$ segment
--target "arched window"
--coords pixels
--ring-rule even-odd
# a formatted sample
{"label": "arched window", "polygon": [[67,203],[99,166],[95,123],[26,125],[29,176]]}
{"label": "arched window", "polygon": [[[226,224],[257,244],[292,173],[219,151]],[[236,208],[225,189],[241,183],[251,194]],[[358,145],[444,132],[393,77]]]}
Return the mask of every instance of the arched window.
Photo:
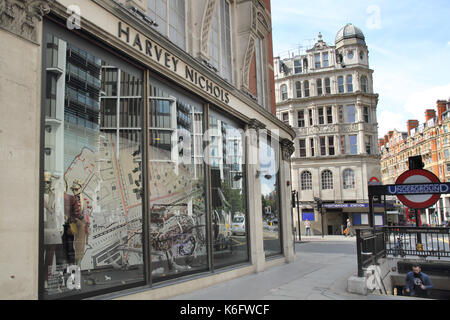
{"label": "arched window", "polygon": [[361,76],[360,80],[361,82],[361,91],[367,93],[368,91],[368,80],[366,76]]}
{"label": "arched window", "polygon": [[282,84],[280,88],[281,94],[281,100],[287,100],[288,97],[287,92],[287,87],[284,83],[283,86]]}
{"label": "arched window", "polygon": [[355,187],[355,178],[354,171],[351,169],[345,169],[343,172],[343,188],[346,189],[354,189]]}
{"label": "arched window", "polygon": [[302,96],[301,87],[301,83],[302,82],[298,81],[296,83],[296,96],[297,98],[301,98]]}
{"label": "arched window", "polygon": [[316,80],[317,90],[317,95],[321,95],[323,94],[322,85],[322,79],[318,79]]}
{"label": "arched window", "polygon": [[305,97],[309,97],[310,95],[309,85],[309,81],[307,80],[305,81],[304,82],[304,92],[305,90],[304,95]]}
{"label": "arched window", "polygon": [[312,190],[312,174],[308,171],[303,171],[301,174],[301,190]]}
{"label": "arched window", "polygon": [[333,175],[331,171],[329,170],[324,170],[321,175],[322,190],[326,190],[333,189]]}

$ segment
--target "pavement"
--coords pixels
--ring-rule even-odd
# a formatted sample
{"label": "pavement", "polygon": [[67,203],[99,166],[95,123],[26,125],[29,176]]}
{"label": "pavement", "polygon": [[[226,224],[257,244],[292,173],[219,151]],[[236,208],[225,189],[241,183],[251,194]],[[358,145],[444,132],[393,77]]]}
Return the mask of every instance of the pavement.
{"label": "pavement", "polygon": [[223,283],[218,284],[186,294],[175,296],[170,300],[408,300],[417,298],[395,296],[382,296],[375,293],[364,296],[347,292],[347,278],[357,274],[356,243],[356,237],[334,236],[312,236],[306,237],[302,236],[301,242],[296,242],[296,258],[294,262],[273,267],[259,273],[254,273]]}
{"label": "pavement", "polygon": [[301,238],[302,242],[296,242],[296,258],[294,262],[270,268],[263,272],[248,275],[190,293],[173,297],[172,300],[367,300],[368,296],[347,293],[347,279],[357,273],[356,248],[356,239],[342,236],[313,236]]}

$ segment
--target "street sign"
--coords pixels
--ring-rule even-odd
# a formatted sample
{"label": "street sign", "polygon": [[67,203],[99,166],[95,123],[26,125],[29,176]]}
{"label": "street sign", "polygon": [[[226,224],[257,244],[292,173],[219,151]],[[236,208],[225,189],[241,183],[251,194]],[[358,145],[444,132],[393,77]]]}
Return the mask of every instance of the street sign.
{"label": "street sign", "polygon": [[421,209],[430,207],[438,201],[441,193],[447,193],[449,188],[447,184],[440,184],[439,178],[431,172],[423,169],[415,169],[413,170],[409,170],[400,175],[395,182],[395,186],[388,188],[389,194],[396,195],[403,204],[410,208]]}

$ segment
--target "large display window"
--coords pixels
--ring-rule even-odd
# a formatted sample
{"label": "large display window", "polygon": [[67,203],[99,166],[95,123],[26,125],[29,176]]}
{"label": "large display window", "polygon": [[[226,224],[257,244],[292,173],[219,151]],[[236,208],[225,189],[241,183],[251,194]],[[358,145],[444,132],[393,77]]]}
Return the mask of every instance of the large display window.
{"label": "large display window", "polygon": [[225,115],[218,109],[178,86],[164,76],[140,67],[109,52],[90,40],[82,38],[46,19],[43,32],[43,83],[42,116],[40,255],[39,297],[45,299],[64,299],[88,297],[156,283],[249,261],[248,221],[245,164],[244,123]]}
{"label": "large display window", "polygon": [[260,178],[261,184],[262,217],[263,225],[263,236],[264,250],[266,257],[276,255],[282,253],[281,231],[280,197],[279,176],[280,154],[278,141],[263,131],[259,136],[259,145],[260,169],[258,172]]}
{"label": "large display window", "polygon": [[152,282],[156,282],[196,272],[208,270],[207,231],[205,182],[205,167],[203,159],[203,149],[202,140],[204,129],[203,105],[153,76],[150,81],[149,114],[149,184],[148,191],[150,222],[149,236],[151,251]]}
{"label": "large display window", "polygon": [[142,74],[133,67],[126,69],[116,66],[111,61],[92,52],[79,40],[74,43],[64,37],[54,35],[50,30],[44,34],[44,76],[46,90],[44,108],[44,160],[43,225],[42,294],[44,298],[63,298],[116,287],[135,285],[144,281],[143,241],[142,224],[143,218],[141,193],[136,190],[143,183],[139,168],[141,159],[137,153],[142,144]]}
{"label": "large display window", "polygon": [[245,171],[244,146],[245,136],[243,127],[231,119],[224,116],[212,109],[209,114],[208,146],[209,162],[211,173],[212,218],[213,238],[213,260],[214,268],[218,268],[236,263],[248,261],[248,239],[247,235],[248,219],[245,197]]}

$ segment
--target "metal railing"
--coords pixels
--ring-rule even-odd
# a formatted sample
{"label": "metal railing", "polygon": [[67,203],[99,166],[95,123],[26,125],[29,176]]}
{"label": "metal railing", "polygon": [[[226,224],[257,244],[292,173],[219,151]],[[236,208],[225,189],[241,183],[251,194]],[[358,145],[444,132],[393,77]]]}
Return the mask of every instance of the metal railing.
{"label": "metal railing", "polygon": [[390,227],[381,227],[375,230],[371,229],[356,229],[358,273],[358,277],[363,277],[365,269],[369,266],[378,264],[378,259],[382,257],[391,256],[403,258],[407,256],[411,257],[426,258],[435,258],[439,259],[443,258],[450,259],[450,228],[446,227],[415,227],[394,226]]}
{"label": "metal railing", "polygon": [[413,227],[396,226],[392,227],[383,227],[386,241],[386,253],[395,257],[417,256],[420,257],[435,257],[439,259],[442,257],[450,258],[450,228],[446,227]]}
{"label": "metal railing", "polygon": [[385,240],[385,234],[383,230],[379,229],[375,231],[372,229],[356,229],[357,254],[358,270],[358,277],[363,277],[365,269],[370,265],[375,265],[378,263],[378,259],[386,255]]}

